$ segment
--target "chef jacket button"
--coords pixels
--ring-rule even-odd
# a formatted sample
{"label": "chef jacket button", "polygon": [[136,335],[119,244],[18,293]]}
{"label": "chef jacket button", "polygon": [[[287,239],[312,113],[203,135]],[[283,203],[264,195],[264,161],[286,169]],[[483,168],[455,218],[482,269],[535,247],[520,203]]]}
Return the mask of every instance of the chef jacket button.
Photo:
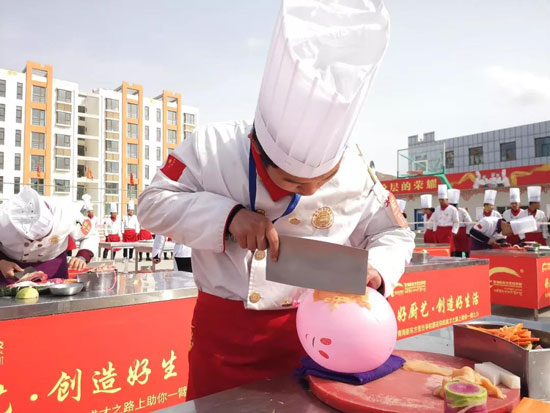
{"label": "chef jacket button", "polygon": [[285,300],[284,302],[283,300],[282,307],[287,307],[292,305],[292,302],[289,300]]}
{"label": "chef jacket button", "polygon": [[26,253],[22,255],[27,256],[30,255],[28,254],[30,253]]}
{"label": "chef jacket button", "polygon": [[261,250],[257,250],[254,255],[254,258],[257,260],[262,260],[264,259],[266,255],[265,251]]}
{"label": "chef jacket button", "polygon": [[300,219],[296,217],[293,217],[289,219],[289,222],[294,225],[298,225],[302,222],[301,221]]}
{"label": "chef jacket button", "polygon": [[26,247],[27,247],[31,244],[29,242],[25,242],[24,245]]}
{"label": "chef jacket button", "polygon": [[266,211],[262,209],[257,209],[256,212],[264,216],[266,216]]}
{"label": "chef jacket button", "polygon": [[254,292],[250,295],[249,299],[251,303],[257,303],[261,298],[261,297],[260,293],[256,292]]}
{"label": "chef jacket button", "polygon": [[38,244],[37,247],[39,248],[43,246],[42,244]]}

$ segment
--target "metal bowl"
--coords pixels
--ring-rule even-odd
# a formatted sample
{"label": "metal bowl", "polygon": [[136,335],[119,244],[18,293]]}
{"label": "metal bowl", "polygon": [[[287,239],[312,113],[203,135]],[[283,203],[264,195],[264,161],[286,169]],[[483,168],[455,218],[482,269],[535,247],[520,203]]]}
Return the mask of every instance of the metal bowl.
{"label": "metal bowl", "polygon": [[52,295],[61,296],[68,296],[75,295],[82,291],[84,284],[79,282],[75,283],[67,284],[58,284],[54,285],[49,288]]}
{"label": "metal bowl", "polygon": [[92,272],[77,274],[77,281],[84,284],[84,291],[108,291],[113,288],[117,278],[116,271],[109,271],[111,272],[97,273],[92,273]]}

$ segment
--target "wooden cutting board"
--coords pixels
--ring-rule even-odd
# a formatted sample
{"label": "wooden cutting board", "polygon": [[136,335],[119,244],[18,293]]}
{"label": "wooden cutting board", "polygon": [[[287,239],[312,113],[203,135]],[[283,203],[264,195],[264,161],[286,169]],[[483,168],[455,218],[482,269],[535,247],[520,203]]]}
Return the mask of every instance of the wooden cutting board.
{"label": "wooden cutting board", "polygon": [[[309,376],[310,383],[312,392],[321,400],[328,405],[344,412],[352,413],[359,412],[390,413],[401,412],[443,413],[444,409],[444,403],[442,399],[432,395],[432,391],[442,382],[442,376],[419,373],[399,369],[390,375],[364,385],[357,386],[316,377]],[[446,367],[459,368],[466,366],[474,367],[474,362],[470,360],[434,353],[397,350],[393,353],[407,360],[423,360]],[[493,397],[488,398],[488,412],[510,412],[520,401],[520,390],[512,390],[501,386],[502,391],[507,397],[503,400]]]}

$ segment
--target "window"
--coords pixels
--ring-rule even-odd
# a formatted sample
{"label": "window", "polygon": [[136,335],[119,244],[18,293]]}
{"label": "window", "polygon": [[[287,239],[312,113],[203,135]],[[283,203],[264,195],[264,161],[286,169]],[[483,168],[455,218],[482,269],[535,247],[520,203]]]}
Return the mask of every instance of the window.
{"label": "window", "polygon": [[83,195],[87,192],[86,186],[82,185],[77,185],[77,199],[81,199]]}
{"label": "window", "polygon": [[173,111],[168,111],[167,114],[167,123],[170,125],[177,125],[177,112]]}
{"label": "window", "polygon": [[56,134],[56,146],[61,147],[70,148],[71,144],[70,139],[71,141],[71,137],[69,135],[61,134]]}
{"label": "window", "polygon": [[133,174],[133,176],[136,180],[138,177],[138,165],[136,164],[128,164],[127,167],[127,174],[128,178],[130,178],[130,174]]}
{"label": "window", "polygon": [[16,153],[14,156],[14,170],[19,171],[21,170],[21,155],[20,153]]}
{"label": "window", "polygon": [[130,158],[137,159],[138,157],[138,145],[136,144],[127,144],[127,157]]}
{"label": "window", "polygon": [[105,102],[106,104],[106,110],[116,112],[120,111],[119,110],[119,101],[115,99],[106,98]]}
{"label": "window", "polygon": [[38,171],[38,167],[40,167],[40,171],[43,172],[44,170],[44,156],[38,155],[31,155],[31,171],[35,172]]}
{"label": "window", "polygon": [[32,90],[32,100],[33,102],[42,103],[46,103],[46,87],[36,86],[33,85]]}
{"label": "window", "polygon": [[149,140],[149,126],[145,126],[145,140]]}
{"label": "window", "polygon": [[17,85],[17,99],[21,100],[23,97],[23,83],[18,82]]}
{"label": "window", "polygon": [[68,103],[71,103],[72,93],[71,91],[61,89],[57,89],[57,101]]}
{"label": "window", "polygon": [[176,144],[177,142],[177,131],[175,130],[168,130],[168,135],[167,139],[168,143],[172,144]]}
{"label": "window", "polygon": [[445,154],[445,164],[446,168],[454,168],[454,151],[452,150],[450,151],[446,151]]}
{"label": "window", "polygon": [[500,146],[501,161],[512,161],[516,160],[516,143],[514,142],[509,142],[505,143],[501,143]]}
{"label": "window", "polygon": [[4,190],[3,186],[4,182],[4,177],[2,176],[0,176],[0,193],[3,193],[3,188]]}
{"label": "window", "polygon": [[130,138],[138,138],[138,126],[139,125],[135,124],[128,123],[128,129],[127,136]]}
{"label": "window", "polygon": [[111,131],[118,132],[119,130],[119,122],[118,120],[106,119],[105,122],[105,127],[107,131]]}
{"label": "window", "polygon": [[161,130],[160,128],[156,128],[156,138],[157,142],[160,142],[161,140]]}
{"label": "window", "polygon": [[5,121],[5,104],[0,104],[0,121]]}
{"label": "window", "polygon": [[44,110],[36,109],[32,108],[32,125],[43,126],[45,126],[45,112]]}
{"label": "window", "polygon": [[22,131],[20,130],[16,130],[15,139],[15,146],[17,147],[21,147],[22,145]]}
{"label": "window", "polygon": [[17,106],[16,109],[16,123],[22,123],[22,108],[21,106]]}
{"label": "window", "polygon": [[184,139],[186,139],[192,135],[192,132],[184,131]]}
{"label": "window", "polygon": [[192,125],[195,125],[195,114],[184,113],[184,123]]}
{"label": "window", "polygon": [[107,140],[105,142],[105,149],[107,152],[111,152],[118,153],[119,151],[119,141]]}
{"label": "window", "polygon": [[105,164],[106,173],[111,173],[118,174],[119,166],[118,162],[108,161],[106,161]]}
{"label": "window", "polygon": [[0,97],[5,97],[6,95],[6,80],[2,79],[0,79]]}
{"label": "window", "polygon": [[66,157],[57,157],[57,155],[55,159],[56,163],[56,169],[59,170],[70,170],[70,158]]}
{"label": "window", "polygon": [[128,198],[137,198],[137,185],[133,185],[129,184],[127,186],[127,194]]}
{"label": "window", "polygon": [[483,163],[483,148],[484,147],[480,146],[479,147],[469,148],[469,165],[479,165]]}
{"label": "window", "polygon": [[535,141],[535,157],[541,157],[550,156],[550,137],[543,137],[541,138],[536,138]]}
{"label": "window", "polygon": [[62,193],[69,193],[70,191],[70,181],[68,180],[64,180],[56,179],[54,180],[55,186],[55,192]]}
{"label": "window", "polygon": [[0,152],[0,169],[4,169],[4,152]]}
{"label": "window", "polygon": [[149,167],[147,164],[145,167],[145,179],[149,179]]}
{"label": "window", "polygon": [[149,119],[149,107],[147,106],[145,106],[144,111],[145,120],[148,121]]}
{"label": "window", "polygon": [[157,122],[161,122],[161,111],[160,109],[156,109],[156,120]]}
{"label": "window", "polygon": [[19,177],[15,177],[14,180],[14,194],[18,194],[20,191],[20,182],[21,178]]}
{"label": "window", "polygon": [[40,195],[44,195],[44,179],[31,178],[31,188],[37,191]]}
{"label": "window", "polygon": [[127,105],[127,109],[128,115],[127,113],[128,118],[138,119],[138,105],[136,104],[128,103]]}
{"label": "window", "polygon": [[118,183],[114,183],[108,182],[105,185],[105,190],[106,194],[118,194]]}
{"label": "window", "polygon": [[65,125],[66,125],[70,126],[71,122],[71,113],[57,111],[56,114],[56,124]]}
{"label": "window", "polygon": [[157,147],[156,150],[156,157],[157,161],[161,161],[161,148]]}
{"label": "window", "polygon": [[4,145],[5,143],[5,130],[4,128],[0,128],[0,145]]}
{"label": "window", "polygon": [[149,160],[149,147],[150,146],[146,145],[145,146],[144,154],[145,160]]}
{"label": "window", "polygon": [[45,134],[43,133],[36,132],[32,132],[31,137],[31,148],[34,149],[45,149]]}

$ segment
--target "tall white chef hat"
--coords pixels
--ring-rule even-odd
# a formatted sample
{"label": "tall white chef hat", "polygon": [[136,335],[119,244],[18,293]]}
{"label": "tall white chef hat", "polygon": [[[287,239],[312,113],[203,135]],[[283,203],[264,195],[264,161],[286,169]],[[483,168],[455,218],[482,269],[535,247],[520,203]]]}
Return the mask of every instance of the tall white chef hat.
{"label": "tall white chef hat", "polygon": [[41,239],[49,234],[53,228],[54,216],[44,201],[35,190],[25,185],[21,191],[7,202],[6,210],[8,218],[15,229],[27,238],[31,240]]}
{"label": "tall white chef hat", "polygon": [[135,209],[135,205],[134,200],[129,200],[128,203],[127,210],[133,210]]}
{"label": "tall white chef hat", "polygon": [[87,194],[83,194],[85,195],[82,195],[82,200],[84,203],[84,209],[88,210],[86,211],[93,210],[92,198],[91,195]]}
{"label": "tall white chef hat", "polygon": [[117,211],[117,203],[114,203],[114,202],[110,204],[110,212],[113,213],[113,212],[116,213]]}
{"label": "tall white chef hat", "polygon": [[448,200],[450,204],[457,204],[459,203],[460,195],[460,190],[456,189],[448,189]]}
{"label": "tall white chef hat", "polygon": [[274,163],[288,173],[298,177],[309,178],[320,176],[331,170],[340,160],[370,85],[387,46],[389,35],[389,16],[381,0],[349,0],[334,2],[315,0],[290,1],[284,0],[276,23],[263,77],[254,123],[257,136],[264,150]]}
{"label": "tall white chef hat", "polygon": [[484,204],[489,204],[494,205],[496,200],[497,192],[496,190],[485,190],[484,197]]}
{"label": "tall white chef hat", "polygon": [[432,208],[432,195],[428,194],[424,194],[420,196],[421,206],[421,208]]}
{"label": "tall white chef hat", "polygon": [[518,188],[510,188],[509,193],[510,199],[510,203],[519,203],[521,202],[520,195],[520,189]]}
{"label": "tall white chef hat", "polygon": [[528,202],[540,202],[541,200],[541,187],[539,186],[530,186],[527,188],[528,192]]}
{"label": "tall white chef hat", "polygon": [[514,234],[519,235],[525,234],[531,232],[537,231],[537,222],[533,216],[528,216],[514,220],[510,222]]}
{"label": "tall white chef hat", "polygon": [[438,185],[438,199],[448,199],[448,190],[447,185],[443,184],[439,184],[441,185]]}
{"label": "tall white chef hat", "polygon": [[398,199],[396,200],[399,208],[401,212],[404,212],[406,207],[407,201],[400,199]]}

